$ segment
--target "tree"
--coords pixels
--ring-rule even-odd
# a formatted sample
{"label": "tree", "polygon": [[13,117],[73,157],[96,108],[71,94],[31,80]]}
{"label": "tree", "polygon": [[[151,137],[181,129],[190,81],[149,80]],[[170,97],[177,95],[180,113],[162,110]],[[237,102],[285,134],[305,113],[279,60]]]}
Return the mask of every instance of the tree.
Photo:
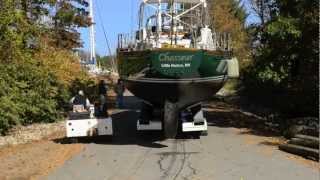
{"label": "tree", "polygon": [[80,35],[75,28],[83,27],[87,27],[91,24],[91,20],[88,16],[88,12],[85,10],[88,5],[87,1],[81,0],[61,0],[55,3],[55,12],[57,12],[53,15],[54,25],[54,30],[52,36],[51,36],[54,40],[55,45],[58,47],[69,49],[77,48],[82,46],[82,43],[78,40],[80,40]]}
{"label": "tree", "polygon": [[249,58],[248,39],[248,35],[245,28],[245,23],[247,15],[245,10],[243,6],[240,1],[232,0],[216,0],[211,3],[211,15],[213,23],[213,27],[216,31],[221,33],[226,32],[230,33],[232,38],[232,46],[234,50],[234,53],[241,63],[241,67],[243,68],[247,59]]}
{"label": "tree", "polygon": [[81,47],[80,35],[76,29],[83,27],[87,27],[91,24],[91,20],[88,16],[87,6],[88,8],[88,2],[84,0],[14,0],[18,5],[14,7],[18,7],[24,12],[25,18],[30,24],[36,24],[40,26],[42,31],[42,36],[46,36],[51,39],[51,45],[61,48],[71,49]]}
{"label": "tree", "polygon": [[261,27],[262,26],[264,26],[271,18],[272,14],[275,9],[274,10],[274,5],[275,1],[273,0],[250,0],[251,9],[252,9],[255,15],[259,17]]}
{"label": "tree", "polygon": [[99,65],[100,63],[100,66],[104,69],[112,70],[110,69],[114,68],[113,66],[113,62],[112,62],[114,58],[115,57],[109,56],[97,56],[97,61]]}
{"label": "tree", "polygon": [[[319,103],[317,99],[318,95],[319,82],[318,75],[319,60],[318,35],[318,25],[319,21],[317,4],[316,0],[305,1],[301,0],[292,1],[286,0],[277,0],[275,1],[269,0],[268,3],[274,3],[274,9],[271,14],[271,19],[265,23],[264,28],[257,28],[257,35],[259,35],[259,44],[256,46],[255,61],[251,68],[249,68],[245,80],[246,87],[251,90],[249,94],[254,95],[255,93],[255,98],[260,99],[264,97],[270,101],[270,97],[274,97],[273,102],[269,102],[272,106],[277,107],[291,115],[309,115],[318,116],[318,111],[316,107]],[[279,100],[278,103],[275,99]],[[288,102],[285,104],[282,102]]]}
{"label": "tree", "polygon": [[[36,122],[53,122],[59,118],[65,102],[69,99],[70,94],[77,90],[76,87],[86,87],[88,83],[92,86],[93,83],[80,68],[79,59],[73,52],[73,48],[80,46],[80,39],[75,27],[85,27],[90,23],[90,19],[86,16],[85,7],[85,1],[79,0],[66,1],[48,0],[6,0],[0,2],[0,134],[4,134],[12,127],[19,124],[24,125]],[[52,26],[53,18],[59,27]],[[60,36],[63,32],[67,37],[63,38]],[[55,31],[58,27],[59,31]]]}
{"label": "tree", "polygon": [[15,0],[8,0],[6,1],[2,1],[0,8],[0,62],[7,63],[15,62],[23,60],[28,56],[30,56],[32,49],[29,42],[33,37],[37,36],[37,27],[32,24],[30,24],[26,18],[24,11],[19,11],[17,7],[19,2]]}

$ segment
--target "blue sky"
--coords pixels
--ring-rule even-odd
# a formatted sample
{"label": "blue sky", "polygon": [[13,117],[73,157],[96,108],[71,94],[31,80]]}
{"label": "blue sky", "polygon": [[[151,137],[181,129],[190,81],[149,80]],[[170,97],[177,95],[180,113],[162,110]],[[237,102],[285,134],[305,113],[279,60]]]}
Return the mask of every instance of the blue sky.
{"label": "blue sky", "polygon": [[[94,0],[94,6],[96,26],[96,47],[98,55],[106,55],[108,54],[106,41],[104,35],[102,28],[102,23],[105,28],[110,44],[112,51],[115,51],[117,44],[117,35],[120,33],[129,33],[133,27],[136,27],[137,8],[140,0]],[[89,28],[85,29],[80,29],[82,41],[85,43],[83,49],[89,51]],[[101,19],[99,18],[98,11],[99,11],[101,15]]]}
{"label": "blue sky", "polygon": [[[138,7],[140,0],[93,0],[94,2],[95,17],[96,25],[96,47],[98,55],[108,55],[107,46],[106,42],[102,28],[102,23],[106,30],[107,35],[109,39],[112,51],[115,52],[117,44],[117,35],[120,33],[128,33],[135,29],[136,29],[137,25]],[[80,29],[81,37],[84,44],[83,50],[89,51],[89,29],[87,28],[85,29]],[[248,23],[256,21],[255,17],[251,15],[248,19]],[[249,7],[248,3],[245,1],[246,7]],[[101,15],[101,20],[99,17],[98,11]]]}

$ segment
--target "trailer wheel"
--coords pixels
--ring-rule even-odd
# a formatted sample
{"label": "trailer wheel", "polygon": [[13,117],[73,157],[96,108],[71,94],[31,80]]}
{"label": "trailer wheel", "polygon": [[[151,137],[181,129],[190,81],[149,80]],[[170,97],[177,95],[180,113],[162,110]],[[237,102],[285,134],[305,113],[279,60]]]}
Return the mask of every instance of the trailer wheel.
{"label": "trailer wheel", "polygon": [[164,134],[166,138],[175,138],[177,134],[178,128],[178,116],[179,111],[178,107],[176,103],[171,103],[170,101],[166,101],[165,103],[164,110],[164,122],[163,124]]}

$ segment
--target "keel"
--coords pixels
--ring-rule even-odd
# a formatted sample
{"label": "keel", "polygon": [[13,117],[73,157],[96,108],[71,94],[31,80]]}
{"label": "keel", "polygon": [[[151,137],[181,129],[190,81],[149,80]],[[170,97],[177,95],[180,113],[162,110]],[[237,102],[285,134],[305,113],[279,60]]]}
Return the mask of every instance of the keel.
{"label": "keel", "polygon": [[173,103],[167,100],[165,103],[164,110],[164,134],[166,138],[175,138],[177,134],[178,129],[178,125],[179,111],[177,103]]}

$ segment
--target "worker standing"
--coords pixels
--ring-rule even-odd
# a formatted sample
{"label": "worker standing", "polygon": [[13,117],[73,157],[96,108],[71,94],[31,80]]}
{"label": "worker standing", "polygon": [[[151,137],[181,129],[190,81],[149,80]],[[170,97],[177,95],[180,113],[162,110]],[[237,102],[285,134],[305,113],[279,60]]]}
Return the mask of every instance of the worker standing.
{"label": "worker standing", "polygon": [[124,85],[122,80],[119,79],[115,87],[115,91],[117,95],[117,99],[116,106],[118,108],[123,108],[123,96],[125,89]]}
{"label": "worker standing", "polygon": [[99,111],[100,109],[100,114],[103,116],[108,116],[108,114],[107,109],[108,111],[107,102],[107,93],[108,87],[104,80],[101,80],[98,86],[99,90],[100,106]]}

